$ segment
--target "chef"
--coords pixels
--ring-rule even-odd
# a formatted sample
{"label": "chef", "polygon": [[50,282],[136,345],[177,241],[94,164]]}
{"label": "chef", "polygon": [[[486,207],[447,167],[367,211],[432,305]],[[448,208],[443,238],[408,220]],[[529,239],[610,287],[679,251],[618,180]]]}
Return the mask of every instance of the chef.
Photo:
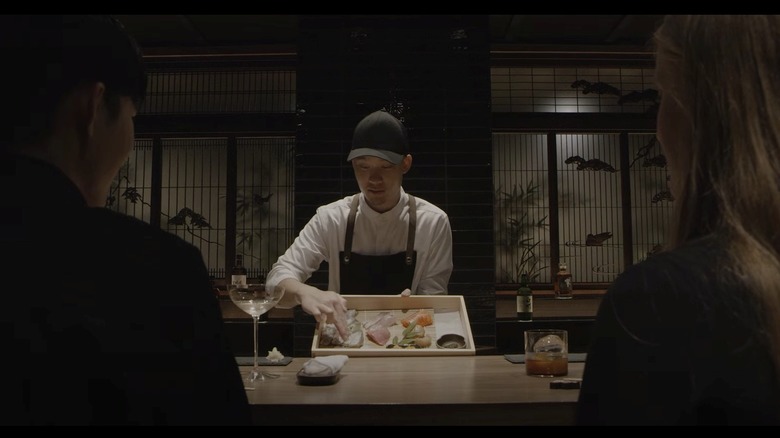
{"label": "chef", "polygon": [[[432,203],[407,193],[402,188],[403,175],[410,170],[412,163],[406,127],[396,118],[386,111],[376,111],[363,118],[355,128],[347,161],[351,162],[360,192],[320,207],[285,253],[275,262],[266,279],[266,288],[285,287],[285,295],[277,307],[290,307],[300,304],[303,310],[320,322],[334,323],[343,338],[348,335],[345,322],[346,300],[339,294],[446,294],[452,270],[452,232],[447,214]],[[329,263],[329,289],[324,291],[305,283],[324,260]]]}

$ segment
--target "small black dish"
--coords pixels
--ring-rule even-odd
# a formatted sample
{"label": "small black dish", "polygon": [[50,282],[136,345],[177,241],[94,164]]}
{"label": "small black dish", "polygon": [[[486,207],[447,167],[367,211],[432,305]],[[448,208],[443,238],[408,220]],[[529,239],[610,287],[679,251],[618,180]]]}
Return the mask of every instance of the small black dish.
{"label": "small black dish", "polygon": [[464,337],[460,335],[456,334],[444,334],[437,340],[436,344],[438,348],[447,349],[461,349],[466,348],[466,342]]}
{"label": "small black dish", "polygon": [[302,369],[297,374],[297,380],[300,385],[309,386],[323,386],[332,385],[336,383],[340,377],[340,372],[332,375],[318,376],[309,376],[304,374]]}

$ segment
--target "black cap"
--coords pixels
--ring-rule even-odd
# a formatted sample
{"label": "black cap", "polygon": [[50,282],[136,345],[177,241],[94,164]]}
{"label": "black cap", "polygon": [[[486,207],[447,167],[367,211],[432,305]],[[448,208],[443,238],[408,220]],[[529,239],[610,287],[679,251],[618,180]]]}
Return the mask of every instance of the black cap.
{"label": "black cap", "polygon": [[354,130],[351,150],[346,161],[362,156],[373,156],[381,158],[397,165],[401,163],[403,159],[409,152],[409,148],[406,128],[399,120],[387,112],[382,110],[371,113],[361,120]]}

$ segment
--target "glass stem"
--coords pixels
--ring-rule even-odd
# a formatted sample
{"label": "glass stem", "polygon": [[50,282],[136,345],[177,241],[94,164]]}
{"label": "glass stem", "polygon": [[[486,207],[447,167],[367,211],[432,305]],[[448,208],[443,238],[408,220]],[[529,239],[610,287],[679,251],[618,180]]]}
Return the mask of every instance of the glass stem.
{"label": "glass stem", "polygon": [[258,324],[259,316],[253,316],[253,325],[254,331],[253,329],[254,351],[254,359],[253,357],[254,370],[257,371],[258,367]]}

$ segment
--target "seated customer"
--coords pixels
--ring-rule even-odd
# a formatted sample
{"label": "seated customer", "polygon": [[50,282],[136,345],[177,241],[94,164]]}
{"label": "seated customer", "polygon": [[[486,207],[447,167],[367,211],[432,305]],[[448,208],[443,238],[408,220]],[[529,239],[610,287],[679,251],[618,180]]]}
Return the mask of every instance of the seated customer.
{"label": "seated customer", "polygon": [[112,181],[134,145],[134,119],[147,85],[138,48],[119,23],[106,17],[78,16],[5,16],[0,17],[0,44],[4,58],[4,98],[1,122],[0,189],[0,272],[3,284],[3,301],[0,307],[0,343],[3,349],[0,382],[0,425],[133,425],[250,424],[250,410],[237,365],[226,342],[220,310],[211,290],[209,275],[199,250],[180,238],[128,216],[104,208]]}
{"label": "seated customer", "polygon": [[579,424],[756,424],[780,424],[780,212],[780,16],[673,16],[669,15],[657,32],[656,76],[662,98],[657,121],[657,134],[669,167],[675,213],[666,250],[625,270],[608,290],[598,312],[594,339],[587,356],[579,402]]}

